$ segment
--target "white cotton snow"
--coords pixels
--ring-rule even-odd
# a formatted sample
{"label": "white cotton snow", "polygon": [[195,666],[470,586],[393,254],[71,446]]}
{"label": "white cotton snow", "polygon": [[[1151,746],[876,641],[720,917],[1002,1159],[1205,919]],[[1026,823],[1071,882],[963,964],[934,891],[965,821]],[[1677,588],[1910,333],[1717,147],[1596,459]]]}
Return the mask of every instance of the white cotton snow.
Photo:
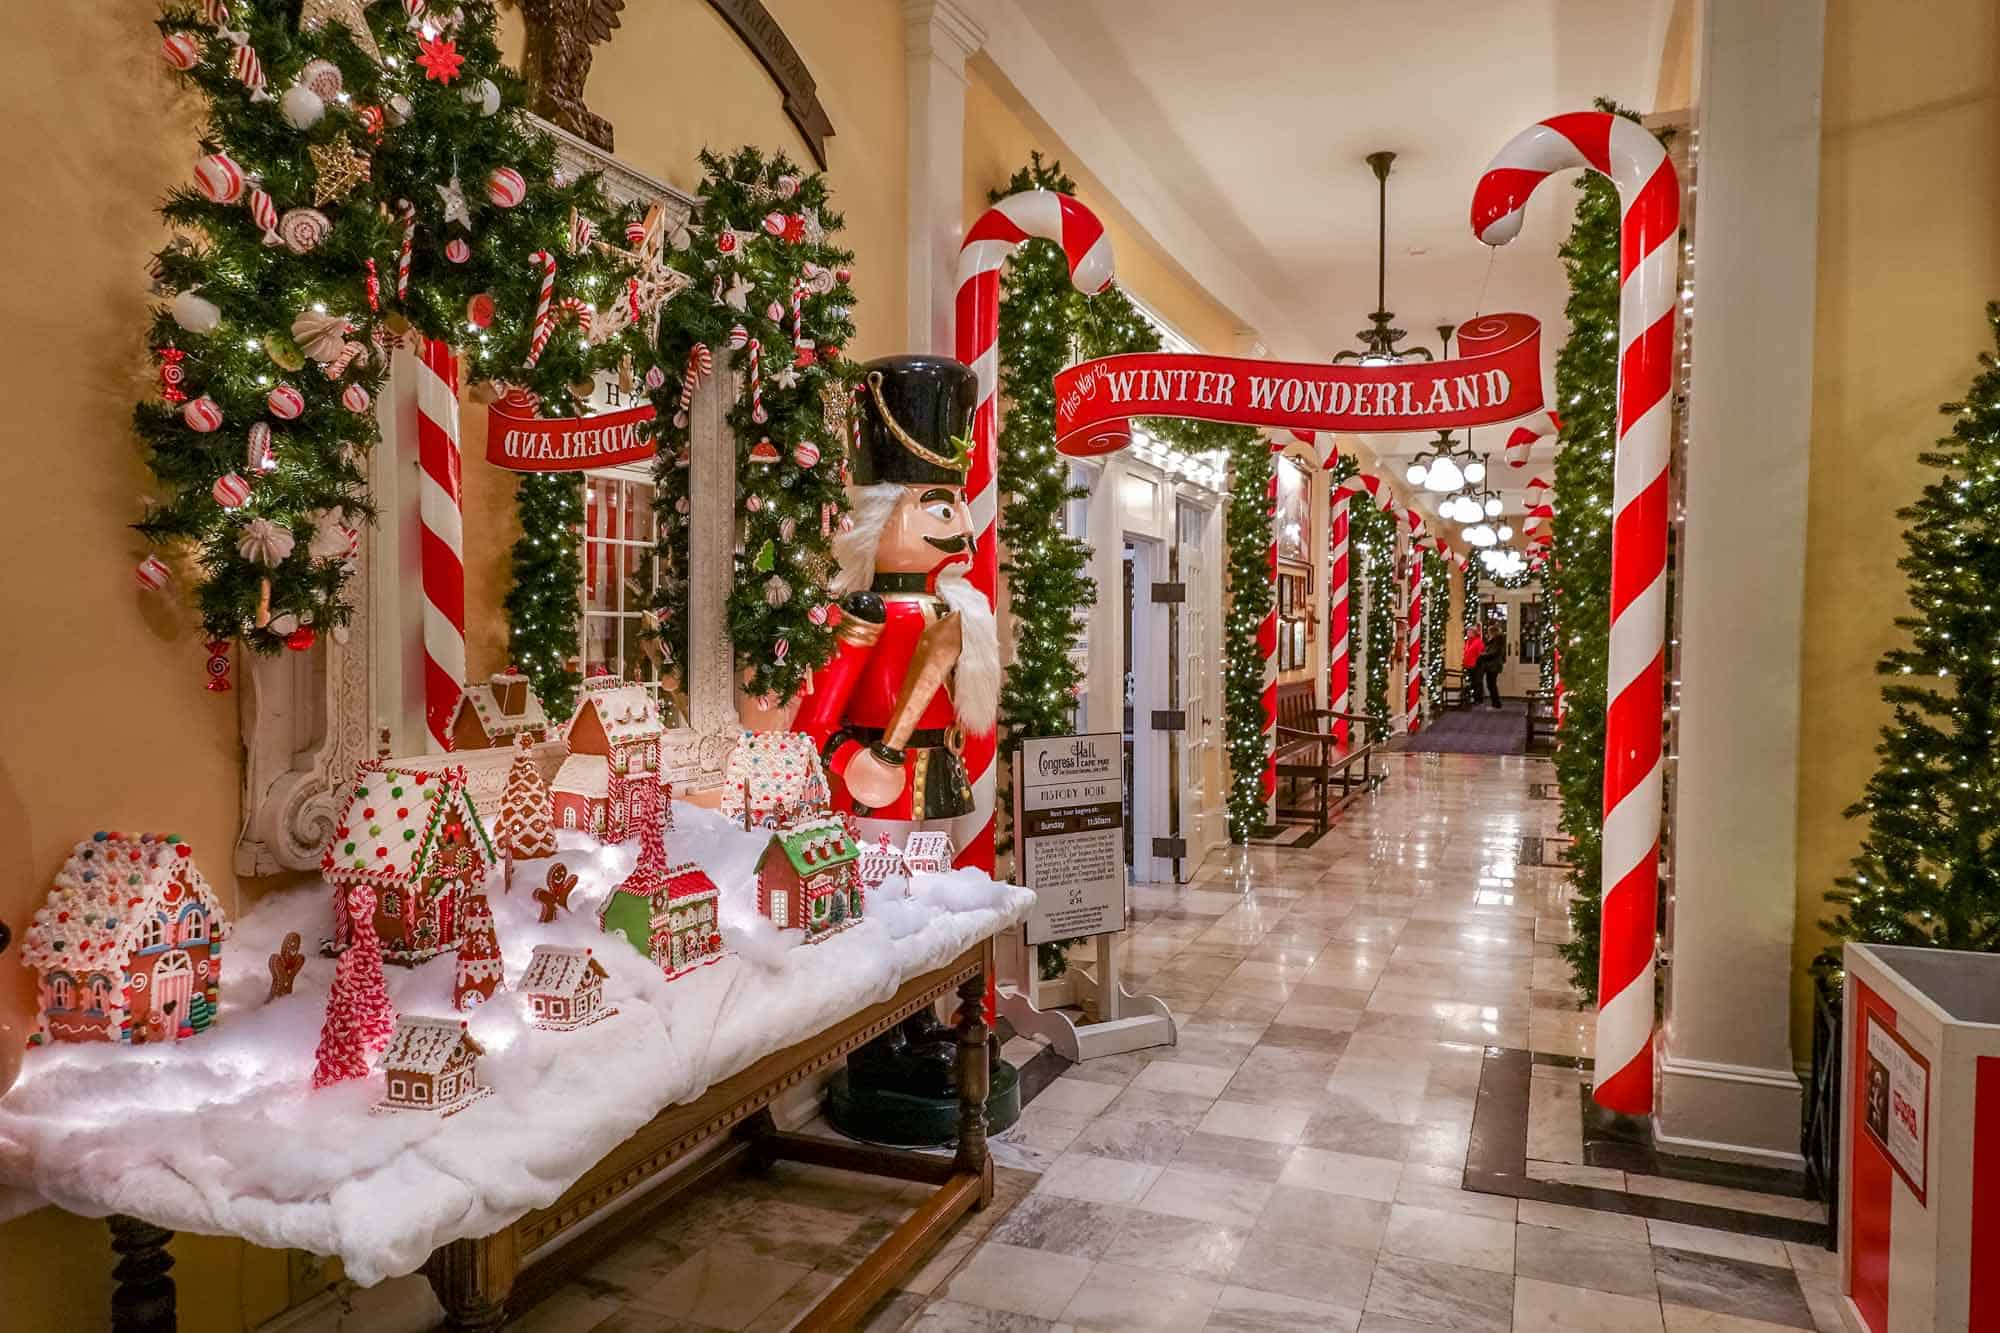
{"label": "white cotton snow", "polygon": [[[522,974],[537,942],[591,947],[610,973],[604,994],[617,1015],[570,1033],[533,1030],[511,988],[470,1016],[470,1030],[486,1049],[477,1074],[494,1092],[454,1116],[370,1112],[383,1093],[381,1074],[314,1093],[308,1086],[333,963],[316,952],[332,928],[332,895],[321,880],[265,898],[239,922],[224,951],[220,1021],[201,1036],[166,1047],[60,1043],[30,1051],[20,1083],[0,1102],[0,1199],[22,1190],[85,1216],[124,1212],[178,1231],[237,1235],[258,1245],[340,1256],[350,1277],[365,1285],[415,1270],[438,1244],[491,1233],[529,1210],[550,1204],[597,1160],[667,1106],[685,1102],[766,1054],[809,1037],[1026,916],[1034,896],[970,870],[889,880],[870,897],[863,920],[809,946],[756,915],[753,872],[769,835],[747,832],[715,813],[676,802],[668,857],[700,862],[721,890],[720,924],[731,955],[667,982],[646,957],[596,928],[596,909],[632,865],[636,844],[607,849],[580,835],[561,833],[555,859],[516,862],[512,893],[503,893],[497,871],[486,886],[510,984]],[[399,1013],[449,1014],[455,960],[448,954],[414,969],[387,968],[389,991]],[[266,958],[296,929],[309,954],[292,995],[266,1004]],[[532,894],[557,860],[578,876],[568,912],[541,926]]]}

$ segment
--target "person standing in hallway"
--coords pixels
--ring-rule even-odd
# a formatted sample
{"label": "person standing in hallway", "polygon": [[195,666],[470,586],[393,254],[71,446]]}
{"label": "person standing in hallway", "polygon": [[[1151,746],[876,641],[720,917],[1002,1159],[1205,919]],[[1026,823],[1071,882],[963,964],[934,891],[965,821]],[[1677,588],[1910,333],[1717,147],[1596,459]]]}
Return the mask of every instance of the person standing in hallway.
{"label": "person standing in hallway", "polygon": [[[1506,659],[1506,637],[1503,629],[1498,623],[1490,623],[1480,638],[1482,646],[1473,675],[1483,686],[1484,693],[1492,708],[1499,709],[1501,705],[1497,679]],[[1480,690],[1479,684],[1474,686],[1474,703],[1478,701]]]}
{"label": "person standing in hallway", "polygon": [[1468,633],[1464,643],[1462,665],[1465,683],[1465,702],[1468,707],[1477,705],[1481,698],[1479,664],[1486,644],[1481,630],[1475,625]]}

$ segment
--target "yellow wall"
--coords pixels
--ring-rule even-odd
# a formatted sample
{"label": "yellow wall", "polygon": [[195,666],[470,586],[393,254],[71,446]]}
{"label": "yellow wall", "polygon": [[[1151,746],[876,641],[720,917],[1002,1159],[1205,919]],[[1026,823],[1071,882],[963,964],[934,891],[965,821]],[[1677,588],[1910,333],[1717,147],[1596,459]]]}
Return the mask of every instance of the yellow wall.
{"label": "yellow wall", "polygon": [[1794,1004],[1795,1051],[1808,1052],[1806,965],[1821,946],[1822,894],[1845,869],[1863,829],[1839,813],[1859,796],[1872,770],[1877,729],[1886,718],[1872,666],[1897,637],[1891,619],[1907,608],[1897,507],[1911,501],[1931,474],[1914,455],[1948,428],[1935,406],[1964,393],[1980,351],[1991,351],[1982,305],[2000,291],[2000,12],[1987,0],[1934,0],[1917,24],[1902,9],[1858,0],[1828,0],[1817,302],[1800,764],[1796,958],[1801,969]]}
{"label": "yellow wall", "polygon": [[[0,673],[0,807],[0,916],[19,933],[73,840],[97,828],[174,830],[192,841],[204,872],[234,908],[247,896],[230,871],[241,777],[235,695],[203,690],[205,657],[184,606],[136,591],[130,572],[144,547],[127,528],[152,482],[128,423],[133,402],[148,391],[146,262],[166,235],[153,210],[167,188],[185,181],[199,123],[193,98],[173,85],[159,57],[153,6],[131,0],[68,0],[57,23],[44,5],[0,5],[0,98],[10,130],[0,147],[17,187],[0,198],[0,228],[15,253],[5,380],[17,408],[14,474],[27,488],[0,531],[0,621],[9,633]],[[768,0],[813,73],[837,133],[828,143],[832,179],[856,253],[856,356],[900,350],[904,317],[906,160],[901,12],[896,0]],[[761,66],[701,0],[653,0],[629,8],[615,41],[598,49],[587,100],[616,124],[621,153],[643,170],[687,189],[698,184],[695,149],[757,143],[811,161]],[[87,1330],[107,1325],[110,1258],[103,1225],[46,1210],[0,1225],[0,1272],[10,1333]],[[176,1240],[184,1327],[218,1330],[248,1327],[286,1306],[287,1257],[225,1240],[185,1237]],[[473,462],[465,468],[472,670],[501,666],[505,631],[498,612],[513,533],[511,479]],[[0,988],[29,980],[11,955],[0,960]],[[480,455],[475,412],[467,412],[467,457]]]}

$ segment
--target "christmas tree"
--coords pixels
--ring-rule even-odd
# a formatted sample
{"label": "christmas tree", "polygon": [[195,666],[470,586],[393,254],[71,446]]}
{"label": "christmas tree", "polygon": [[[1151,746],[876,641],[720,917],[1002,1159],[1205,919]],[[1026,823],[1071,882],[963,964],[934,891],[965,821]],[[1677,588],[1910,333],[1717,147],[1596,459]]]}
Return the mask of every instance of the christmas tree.
{"label": "christmas tree", "polygon": [[472,894],[465,901],[465,921],[456,958],[453,1000],[454,1008],[465,1012],[490,999],[503,984],[502,962],[492,915],[485,894]]}
{"label": "christmas tree", "polygon": [[[1951,433],[1918,458],[1940,473],[1900,515],[1907,523],[1900,567],[1908,578],[1912,612],[1895,620],[1910,640],[1883,655],[1877,671],[1891,679],[1881,693],[1894,712],[1876,750],[1883,761],[1849,816],[1867,818],[1869,828],[1849,873],[1827,897],[1837,911],[1824,925],[1837,939],[2000,952],[2000,744],[2000,618],[1993,593],[2000,580],[2000,441],[2000,360],[1984,352],[1967,397],[1940,409],[1953,419]],[[1988,304],[1989,328],[2000,346],[2000,304]],[[1830,949],[1820,965],[1837,969],[1838,953]]]}
{"label": "christmas tree", "polygon": [[532,741],[525,734],[517,738],[515,755],[507,777],[502,806],[494,830],[494,845],[505,864],[505,884],[510,890],[513,862],[516,858],[531,859],[556,855],[557,847],[551,809],[551,797],[532,752]]}
{"label": "christmas tree", "polygon": [[375,894],[363,885],[342,890],[343,904],[351,922],[351,943],[340,955],[328,999],[325,1021],[316,1054],[313,1088],[322,1088],[347,1079],[368,1077],[372,1059],[388,1046],[397,1018],[386,991],[379,938],[374,925]]}

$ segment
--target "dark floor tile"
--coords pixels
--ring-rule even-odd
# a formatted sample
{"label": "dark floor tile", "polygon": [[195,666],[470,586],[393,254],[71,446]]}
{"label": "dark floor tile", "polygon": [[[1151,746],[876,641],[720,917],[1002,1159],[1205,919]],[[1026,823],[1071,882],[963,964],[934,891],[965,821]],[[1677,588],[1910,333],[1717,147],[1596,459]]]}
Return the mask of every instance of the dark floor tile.
{"label": "dark floor tile", "polygon": [[1798,1328],[1814,1328],[1812,1315],[1792,1271],[1707,1254],[1655,1247],[1653,1251],[1660,1300],[1671,1303]]}

